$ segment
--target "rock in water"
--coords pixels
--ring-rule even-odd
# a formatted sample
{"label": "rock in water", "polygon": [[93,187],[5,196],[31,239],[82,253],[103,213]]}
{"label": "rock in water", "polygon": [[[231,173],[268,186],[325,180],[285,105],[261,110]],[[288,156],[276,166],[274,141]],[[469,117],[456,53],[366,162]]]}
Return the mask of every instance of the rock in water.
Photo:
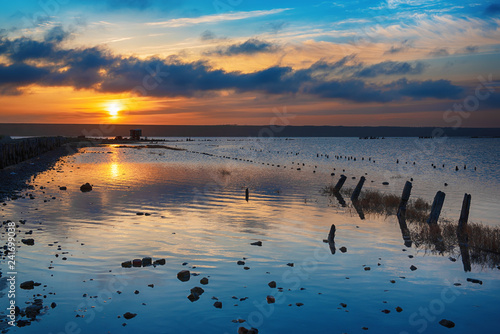
{"label": "rock in water", "polygon": [[262,241],[258,241],[251,243],[251,245],[258,246],[262,246]]}
{"label": "rock in water", "polygon": [[150,257],[146,257],[142,259],[142,266],[144,266],[144,267],[152,265],[152,258]]}
{"label": "rock in water", "polygon": [[222,302],[218,301],[217,301],[213,304],[215,308],[221,309],[222,307]]}
{"label": "rock in water", "polygon": [[347,248],[343,246],[344,247],[340,247],[339,249],[342,253],[346,253],[347,252]]}
{"label": "rock in water", "polygon": [[30,238],[28,239],[24,239],[20,240],[23,241],[21,242],[27,245],[33,246],[35,242],[34,243],[34,239]]}
{"label": "rock in water", "polygon": [[413,264],[410,268],[412,272],[413,271],[417,270],[417,266],[416,268]]}
{"label": "rock in water", "polygon": [[35,285],[34,281],[26,281],[20,284],[20,288],[23,289],[29,290],[34,289],[34,283]]}
{"label": "rock in water", "polygon": [[85,184],[80,187],[80,190],[83,192],[88,192],[92,191],[92,185],[91,185],[88,183]]}
{"label": "rock in water", "polygon": [[128,320],[133,318],[138,314],[127,312],[123,315],[124,318]]}
{"label": "rock in water", "polygon": [[276,288],[277,285],[275,281],[272,281],[268,283],[268,286],[271,288]]}
{"label": "rock in water", "polygon": [[200,287],[195,287],[191,289],[191,293],[194,295],[196,295],[200,296],[204,293],[204,289]]}
{"label": "rock in water", "polygon": [[205,285],[207,285],[209,282],[208,278],[205,277],[200,280],[200,284]]}
{"label": "rock in water", "polygon": [[142,265],[142,260],[140,259],[134,259],[133,262],[132,261],[134,267],[141,267]]}
{"label": "rock in water", "polygon": [[124,268],[131,268],[132,266],[132,261],[124,261],[126,262],[122,262],[121,266]]}
{"label": "rock in water", "polygon": [[166,260],[164,259],[157,259],[159,260],[155,260],[154,263],[156,265],[164,265],[166,264]]}
{"label": "rock in water", "polygon": [[472,278],[467,278],[467,281],[473,283],[482,285],[484,283],[481,280]]}
{"label": "rock in water", "polygon": [[189,281],[190,277],[190,271],[188,270],[181,270],[177,275],[177,277],[180,281],[185,282]]}
{"label": "rock in water", "polygon": [[249,330],[243,327],[240,327],[238,330],[238,334],[258,334],[258,330],[256,328],[252,328]]}
{"label": "rock in water", "polygon": [[270,304],[275,303],[275,297],[269,295],[265,298],[267,299],[267,303]]}
{"label": "rock in water", "polygon": [[455,327],[455,323],[451,321],[446,319],[442,319],[439,323],[441,325],[448,328],[452,328]]}

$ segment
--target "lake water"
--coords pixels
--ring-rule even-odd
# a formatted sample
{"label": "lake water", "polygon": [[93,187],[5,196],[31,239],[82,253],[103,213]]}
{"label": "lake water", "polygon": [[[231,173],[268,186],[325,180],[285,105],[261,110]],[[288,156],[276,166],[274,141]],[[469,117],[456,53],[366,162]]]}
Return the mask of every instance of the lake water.
{"label": "lake water", "polygon": [[[469,221],[493,227],[500,227],[500,139],[436,139],[394,138],[371,140],[352,138],[197,138],[193,141],[177,138],[165,138],[171,142],[159,143],[187,150],[181,151],[152,148],[88,147],[62,160],[55,167],[31,180],[33,196],[8,202],[1,210],[2,220],[27,221],[17,229],[17,305],[23,309],[37,298],[44,299],[42,313],[30,326],[8,329],[14,333],[237,333],[239,327],[255,327],[262,333],[446,333],[494,333],[498,325],[498,301],[500,297],[500,271],[496,266],[472,261],[472,272],[465,272],[459,250],[441,253],[425,247],[405,246],[396,216],[369,215],[363,221],[350,206],[342,207],[335,199],[321,194],[323,187],[337,182],[341,174],[348,176],[345,187],[355,187],[361,175],[367,178],[364,188],[400,195],[406,181],[413,177],[412,197],[421,197],[430,203],[438,189],[447,193],[442,217],[457,222],[464,193],[473,195]],[[166,259],[166,264],[137,268],[121,268],[122,261],[145,258]],[[5,276],[9,272],[5,258],[2,262],[2,311],[8,304]],[[324,242],[333,223],[336,227],[335,252]],[[187,299],[193,287],[202,287],[205,291],[196,302]],[[19,283],[30,280],[41,283],[32,290],[19,289]],[[188,269],[192,275],[187,283],[177,279],[177,272]],[[82,193],[79,187],[87,181],[94,186],[91,192]],[[452,320],[456,326],[451,330],[439,324],[442,319]],[[32,237],[36,243],[30,247],[20,241]],[[127,311],[138,315],[128,321],[123,316]],[[276,302],[268,305],[266,296],[273,296]],[[199,282],[204,276],[210,281],[205,286]],[[481,280],[482,284],[468,282],[468,278]],[[222,308],[213,307],[216,300],[222,302]],[[245,188],[249,190],[249,201],[245,200]],[[274,280],[278,288],[267,285]],[[261,240],[262,246],[250,245]]]}

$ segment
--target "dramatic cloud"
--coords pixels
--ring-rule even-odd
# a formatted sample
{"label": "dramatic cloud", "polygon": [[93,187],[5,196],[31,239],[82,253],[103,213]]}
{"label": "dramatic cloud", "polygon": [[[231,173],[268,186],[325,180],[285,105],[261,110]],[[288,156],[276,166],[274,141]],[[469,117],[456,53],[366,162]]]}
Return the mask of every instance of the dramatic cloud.
{"label": "dramatic cloud", "polygon": [[467,46],[464,48],[456,51],[458,52],[455,53],[460,54],[466,54],[477,53],[479,51],[479,47],[478,46],[474,46],[470,45],[472,46]]}
{"label": "dramatic cloud", "polygon": [[208,41],[217,39],[216,34],[209,30],[205,30],[200,36],[201,40],[204,41]]}
{"label": "dramatic cloud", "polygon": [[[323,98],[343,99],[358,102],[386,102],[408,99],[418,100],[427,98],[444,99],[455,99],[460,97],[463,88],[453,85],[450,81],[444,80],[410,81],[404,78],[385,84],[366,82],[362,79],[390,75],[403,76],[422,73],[426,65],[418,62],[414,63],[388,61],[370,65],[356,62],[356,56],[352,55],[333,63],[319,61],[307,68],[299,70],[284,66],[276,66],[251,73],[231,72],[213,68],[204,61],[184,62],[175,57],[141,59],[134,57],[121,57],[101,48],[62,49],[57,42],[63,40],[57,29],[49,34],[56,37],[48,38],[44,41],[37,41],[26,38],[12,40],[0,38],[0,54],[13,64],[0,66],[0,94],[20,94],[23,88],[31,85],[72,87],[76,89],[90,89],[104,93],[137,93],[150,96],[169,97],[179,96],[190,97],[215,93],[222,90],[232,90],[236,92],[257,92],[265,94],[308,94]],[[233,49],[232,54],[257,52],[266,48],[265,42],[251,41],[238,46],[238,50]]]}
{"label": "dramatic cloud", "polygon": [[179,18],[166,21],[158,22],[153,22],[147,23],[147,25],[154,26],[169,27],[173,28],[178,27],[188,26],[200,24],[215,23],[226,21],[233,21],[259,17],[276,14],[289,10],[291,8],[281,8],[283,9],[261,10],[245,12],[235,12],[202,16],[193,18]]}
{"label": "dramatic cloud", "polygon": [[417,62],[413,64],[406,62],[400,62],[386,61],[381,63],[380,63],[369,66],[361,70],[357,74],[357,76],[362,77],[374,77],[382,75],[409,75],[422,74],[426,66],[422,62]]}
{"label": "dramatic cloud", "polygon": [[429,51],[429,55],[435,57],[441,57],[448,56],[449,54],[448,50],[445,48],[438,48],[434,50],[430,52]]}
{"label": "dramatic cloud", "polygon": [[220,47],[216,50],[207,52],[204,54],[209,55],[215,54],[223,56],[246,55],[250,55],[258,53],[270,53],[275,52],[279,50],[279,46],[265,41],[261,41],[257,39],[250,39],[245,42],[241,44],[235,44],[225,47]]}
{"label": "dramatic cloud", "polygon": [[66,39],[71,34],[62,28],[62,26],[58,25],[47,31],[44,38],[46,42],[50,42],[59,43]]}
{"label": "dramatic cloud", "polygon": [[390,46],[392,47],[383,54],[395,54],[403,52],[409,50],[411,47],[412,46],[410,41],[406,40],[405,40],[398,46]]}
{"label": "dramatic cloud", "polygon": [[495,15],[499,15],[500,13],[500,4],[491,4],[485,9],[485,13],[486,15],[490,15],[494,16]]}

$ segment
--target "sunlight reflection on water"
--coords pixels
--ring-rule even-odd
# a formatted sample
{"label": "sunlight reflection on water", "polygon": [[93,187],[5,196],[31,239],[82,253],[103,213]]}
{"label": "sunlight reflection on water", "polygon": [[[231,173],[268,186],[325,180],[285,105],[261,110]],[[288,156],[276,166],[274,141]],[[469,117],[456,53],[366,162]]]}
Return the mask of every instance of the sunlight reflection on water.
{"label": "sunlight reflection on water", "polygon": [[[410,140],[363,141],[356,139],[338,139],[270,140],[261,142],[221,140],[217,142],[201,141],[174,144],[189,150],[239,159],[235,160],[183,151],[106,147],[86,148],[35,179],[34,200],[24,199],[9,202],[2,212],[3,220],[27,219],[26,225],[21,225],[19,235],[33,230],[34,246],[21,245],[18,254],[20,282],[32,279],[48,286],[30,291],[18,290],[18,304],[30,299],[34,293],[49,294],[46,300],[59,306],[39,317],[42,321],[12,332],[60,333],[67,322],[74,321],[83,333],[105,332],[188,333],[236,333],[238,327],[254,325],[263,333],[360,332],[362,327],[368,327],[371,333],[415,333],[422,327],[414,322],[424,318],[417,312],[440,298],[445,289],[458,289],[457,298],[427,320],[428,332],[447,330],[437,323],[443,318],[456,322],[455,333],[488,332],[494,325],[500,286],[499,270],[473,264],[472,273],[465,273],[458,254],[441,254],[420,248],[406,248],[395,216],[381,217],[369,215],[361,222],[355,211],[340,207],[335,201],[320,194],[321,187],[336,181],[344,168],[349,177],[346,186],[355,186],[360,175],[369,174],[367,187],[400,193],[407,176],[395,165],[394,160],[406,161]],[[498,226],[498,162],[497,141],[487,142],[483,148],[473,139],[461,154],[456,148],[465,146],[459,139],[452,139],[448,148],[436,148],[442,152],[456,152],[438,159],[450,169],[432,168],[430,159],[413,170],[415,195],[430,201],[443,182],[448,182],[445,216],[456,218],[464,191],[474,194],[471,220]],[[167,259],[166,266],[121,269],[120,264],[124,261],[148,256]],[[203,276],[210,280],[201,299],[192,303],[186,298]],[[337,227],[335,255],[324,241],[332,223]],[[189,282],[180,282],[175,275],[184,268],[200,276],[192,276]],[[479,167],[452,173],[450,167],[460,163]],[[82,193],[78,188],[87,181],[94,185],[92,192]],[[118,317],[126,312],[138,313],[137,317],[128,321]],[[485,282],[481,286],[465,281],[472,276]],[[224,303],[222,310],[214,308],[212,296]],[[277,304],[266,304],[266,295],[276,295]],[[334,155],[355,156],[357,160],[333,159]],[[266,284],[273,280],[284,290],[272,289]],[[490,150],[491,159],[474,157]],[[264,243],[262,247],[249,245],[258,239]],[[250,189],[250,200],[245,202],[245,188]],[[380,183],[388,179],[391,187],[385,189]],[[241,325],[231,321],[240,318],[248,321]],[[346,254],[338,250],[342,246],[348,247]],[[376,163],[358,159],[371,157]],[[396,306],[401,306],[404,312],[396,313]],[[245,257],[245,266],[236,264]],[[411,264],[419,269],[410,271]]]}

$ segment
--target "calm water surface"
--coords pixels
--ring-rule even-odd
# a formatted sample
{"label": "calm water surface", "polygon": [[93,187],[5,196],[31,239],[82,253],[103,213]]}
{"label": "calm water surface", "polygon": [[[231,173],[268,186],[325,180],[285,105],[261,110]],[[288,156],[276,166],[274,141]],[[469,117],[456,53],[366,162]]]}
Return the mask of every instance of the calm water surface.
{"label": "calm water surface", "polygon": [[[341,173],[349,177],[345,187],[354,187],[362,174],[367,177],[366,187],[400,195],[406,179],[414,178],[412,195],[431,201],[438,189],[447,192],[443,216],[457,220],[464,192],[472,194],[471,221],[499,227],[500,152],[498,139],[448,139],[442,142],[429,139],[406,139],[362,140],[350,138],[265,139],[209,138],[165,143],[188,151],[107,147],[85,148],[32,181],[34,199],[10,200],[1,212],[2,220],[27,221],[18,228],[17,283],[30,280],[43,284],[32,290],[17,289],[17,305],[23,307],[35,298],[44,298],[44,305],[57,304],[54,309],[47,308],[31,326],[9,329],[14,333],[236,333],[239,326],[258,328],[260,333],[443,333],[496,332],[500,292],[500,270],[492,266],[473,263],[471,272],[464,272],[459,251],[441,254],[422,247],[405,247],[396,217],[367,216],[362,221],[353,209],[341,207],[334,199],[320,195],[321,187],[337,181]],[[166,259],[166,266],[121,269],[121,262],[147,256]],[[332,223],[337,226],[335,255],[325,242]],[[204,294],[195,302],[189,301],[190,288],[203,286]],[[175,278],[180,270],[190,270],[193,275],[187,283]],[[457,325],[451,330],[438,324],[441,319],[451,319]],[[93,191],[83,194],[79,189],[86,181],[94,185]],[[35,246],[23,245],[20,240],[28,237],[35,238]],[[126,320],[122,317],[125,312],[138,313],[134,319]],[[1,304],[3,311],[8,302],[3,286]],[[275,305],[265,302],[268,295],[276,297]],[[467,278],[481,279],[482,285],[467,282]],[[215,297],[222,302],[222,310],[214,307]],[[5,280],[7,265],[4,259],[1,269]],[[250,189],[250,201],[245,201],[245,188]],[[209,285],[199,284],[202,277],[209,278]],[[278,289],[267,286],[270,281],[276,281]],[[261,240],[261,247],[249,244]],[[232,322],[238,319],[247,320],[241,324]],[[343,246],[348,249],[344,254],[338,249]]]}

